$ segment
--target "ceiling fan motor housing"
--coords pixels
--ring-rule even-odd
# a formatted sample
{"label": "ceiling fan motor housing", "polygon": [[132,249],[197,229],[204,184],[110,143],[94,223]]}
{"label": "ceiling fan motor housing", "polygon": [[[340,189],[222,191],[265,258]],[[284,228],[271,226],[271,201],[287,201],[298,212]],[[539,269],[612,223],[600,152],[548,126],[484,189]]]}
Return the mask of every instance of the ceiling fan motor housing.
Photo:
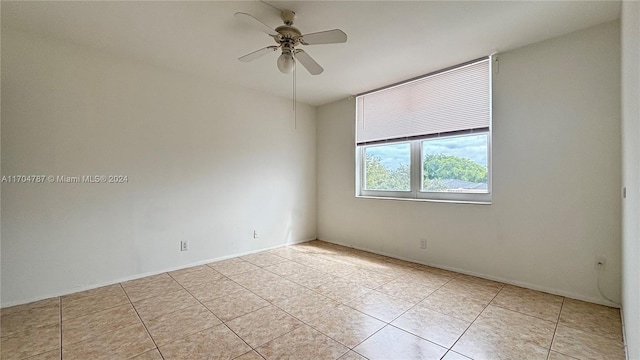
{"label": "ceiling fan motor housing", "polygon": [[284,46],[286,45],[295,46],[299,45],[299,39],[302,35],[300,31],[295,27],[287,25],[283,25],[276,28],[275,31],[279,33],[279,34],[275,39],[276,42]]}
{"label": "ceiling fan motor housing", "polygon": [[293,25],[294,22],[296,18],[296,16],[295,12],[288,10],[284,10],[282,11],[281,12],[281,18],[285,24],[289,26]]}

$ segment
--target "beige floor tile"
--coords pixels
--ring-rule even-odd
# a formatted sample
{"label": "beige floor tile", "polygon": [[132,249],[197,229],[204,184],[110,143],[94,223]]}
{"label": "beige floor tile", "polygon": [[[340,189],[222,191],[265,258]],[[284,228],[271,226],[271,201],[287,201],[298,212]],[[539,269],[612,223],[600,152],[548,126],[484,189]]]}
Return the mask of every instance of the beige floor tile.
{"label": "beige floor tile", "polygon": [[555,322],[548,321],[491,305],[489,305],[474,324],[485,328],[491,331],[499,333],[502,337],[527,341],[548,349],[551,345],[556,326]]}
{"label": "beige floor tile", "polygon": [[249,262],[243,260],[239,258],[230,259],[221,261],[208,264],[211,267],[225,276],[229,276],[242,273],[247,271],[259,269],[259,267]]}
{"label": "beige floor tile", "polygon": [[182,290],[165,293],[154,297],[133,302],[134,307],[142,319],[144,321],[181,309],[183,309],[194,306],[200,303],[190,294],[186,290],[182,289]]}
{"label": "beige floor tile", "polygon": [[465,334],[453,348],[454,351],[461,353],[475,360],[510,360],[514,359],[543,360],[547,359],[549,350],[526,342],[516,342],[503,339],[494,334],[488,333],[484,334],[475,332],[469,334]]}
{"label": "beige floor tile", "polygon": [[461,274],[451,271],[431,266],[417,263],[412,263],[412,267],[416,269],[434,274],[439,275],[450,278],[454,278],[460,276]]}
{"label": "beige floor tile", "polygon": [[567,298],[562,307],[559,323],[571,327],[581,330],[608,337],[617,340],[622,340],[622,330],[620,313],[619,309],[604,306]]}
{"label": "beige floor tile", "polygon": [[542,319],[556,322],[558,318],[562,306],[563,298],[559,296],[514,286],[510,285],[505,285],[495,298],[492,300],[491,304],[529,315],[538,317]]}
{"label": "beige floor tile", "polygon": [[454,278],[440,288],[466,294],[471,297],[488,302],[489,302],[496,296],[503,286],[504,284],[471,276],[461,275]]}
{"label": "beige floor tile", "polygon": [[429,295],[437,289],[426,286],[419,285],[409,280],[396,279],[383,285],[376,289],[378,291],[413,303],[417,303],[425,299]]}
{"label": "beige floor tile", "polygon": [[280,279],[282,280],[267,282],[263,283],[257,286],[249,287],[250,290],[264,299],[270,302],[275,302],[300,295],[308,291],[308,289],[302,286],[285,279]]}
{"label": "beige floor tile", "polygon": [[27,358],[27,360],[59,360],[61,357],[61,352],[60,348],[55,350],[49,351]]}
{"label": "beige floor tile", "polygon": [[386,323],[341,304],[336,310],[317,318],[309,323],[312,327],[335,340],[350,348],[356,345],[383,327]]}
{"label": "beige floor tile", "polygon": [[59,324],[60,320],[60,309],[59,302],[53,302],[45,306],[34,307],[24,311],[12,312],[7,315],[3,315],[0,319],[0,334],[4,337],[10,337],[30,329],[43,326]]}
{"label": "beige floor tile", "polygon": [[442,314],[422,306],[416,306],[395,320],[392,325],[442,346],[449,348],[453,345],[469,326],[471,323]]}
{"label": "beige floor tile", "polygon": [[152,319],[144,321],[146,326],[157,346],[164,345],[180,338],[206,329],[220,324],[222,322],[202,305],[199,304],[194,306],[168,313]]}
{"label": "beige floor tile", "polygon": [[228,295],[240,292],[246,291],[246,289],[233,281],[227,279],[203,284],[186,286],[185,289],[200,301],[205,301]]}
{"label": "beige floor tile", "polygon": [[391,326],[387,326],[354,348],[354,350],[369,359],[373,360],[378,359],[384,360],[395,359],[411,360],[412,359],[440,359],[448,350],[433,343]]}
{"label": "beige floor tile", "polygon": [[471,360],[471,359],[467,357],[452,351],[450,351],[441,359],[444,360]]}
{"label": "beige floor tile", "polygon": [[130,302],[123,290],[120,294],[111,294],[106,296],[96,295],[67,301],[63,299],[62,306],[62,318],[64,322],[72,319],[119,306],[129,304]]}
{"label": "beige floor tile", "polygon": [[4,317],[4,316],[19,312],[36,309],[42,307],[49,307],[56,304],[60,304],[60,299],[61,298],[57,297],[52,298],[20,305],[3,308],[0,311],[0,316]]}
{"label": "beige floor tile", "polygon": [[340,303],[315,292],[309,290],[296,296],[275,302],[274,305],[300,320],[304,322],[309,322],[336,309]]}
{"label": "beige floor tile", "polygon": [[169,273],[169,275],[181,285],[186,288],[189,287],[200,286],[200,285],[225,279],[225,276],[216,271],[210,267],[205,265],[184,269]]}
{"label": "beige floor tile", "polygon": [[230,294],[230,295],[204,301],[203,304],[219,318],[225,322],[270,305],[271,304],[267,301],[247,290],[242,290],[244,291]]}
{"label": "beige floor tile", "polygon": [[531,359],[546,359],[555,328],[555,323],[490,305],[457,342],[452,350],[474,359],[490,359],[495,360],[516,358]]}
{"label": "beige floor tile", "polygon": [[114,295],[122,295],[124,292],[121,285],[119,283],[115,284],[96,288],[67,295],[61,297],[62,302],[76,300],[82,298],[94,296],[108,297]]}
{"label": "beige floor tile", "polygon": [[338,359],[339,360],[367,360],[367,358],[366,358],[354,351],[349,351]]}
{"label": "beige floor tile", "polygon": [[334,360],[346,353],[349,349],[308,326],[304,325],[286,334],[271,341],[255,349],[266,359],[288,359],[292,360],[309,359],[319,360],[324,359]]}
{"label": "beige floor tile", "polygon": [[341,264],[337,263],[331,263],[327,261],[325,262],[321,262],[317,264],[316,269],[326,272],[328,274],[338,277],[347,277],[360,269],[354,265]]}
{"label": "beige floor tile", "polygon": [[283,262],[289,261],[289,260],[279,256],[273,254],[268,252],[263,252],[259,253],[243,256],[241,256],[242,259],[260,267],[264,267],[272,265]]}
{"label": "beige floor tile", "polygon": [[149,336],[144,326],[141,323],[120,329],[114,332],[108,332],[99,337],[93,338],[63,347],[62,351],[64,360],[83,360],[90,359],[94,360],[107,359],[124,359],[132,357],[154,349],[155,345]]}
{"label": "beige floor tile", "polygon": [[446,284],[451,281],[451,277],[429,271],[415,268],[411,268],[396,277],[400,280],[406,280],[418,285],[430,288],[434,290]]}
{"label": "beige floor tile", "polygon": [[318,264],[318,260],[316,256],[308,253],[309,252],[297,251],[296,252],[291,254],[289,258],[289,260],[296,262],[309,267],[310,264]]}
{"label": "beige floor tile", "polygon": [[227,325],[237,334],[252,347],[255,348],[272,340],[302,325],[301,322],[274,306],[271,305],[227,322]]}
{"label": "beige floor tile", "polygon": [[154,349],[155,350],[148,351],[132,358],[132,360],[163,360],[163,359],[158,350]]}
{"label": "beige floor tile", "polygon": [[223,324],[221,324],[213,327],[180,339],[167,345],[160,346],[159,349],[165,360],[177,359],[181,360],[186,359],[192,360],[205,359],[218,359],[223,360],[235,358],[251,350],[251,348]]}
{"label": "beige floor tile", "polygon": [[289,260],[293,260],[294,257],[300,254],[300,251],[296,250],[293,246],[284,246],[282,247],[270,250],[268,252],[275,255],[285,258]]}
{"label": "beige floor tile", "polygon": [[128,296],[131,302],[135,302],[144,299],[154,297],[175,291],[182,290],[182,286],[173,279],[167,273],[157,275],[134,280],[125,282],[121,284]]}
{"label": "beige floor tile", "polygon": [[371,291],[372,289],[362,286],[352,281],[345,279],[339,279],[319,286],[313,289],[314,290],[328,297],[341,302],[346,302],[354,298],[362,296]]}
{"label": "beige floor tile", "polygon": [[322,241],[316,240],[305,242],[293,245],[292,247],[297,250],[306,252],[310,253],[321,254],[330,254],[335,252],[338,247],[337,245]]}
{"label": "beige floor tile", "polygon": [[285,277],[299,273],[314,273],[315,271],[308,267],[293,261],[287,261],[285,262],[281,262],[270,266],[264,267],[264,269],[273,273],[277,275]]}
{"label": "beige floor tile", "polygon": [[280,276],[268,271],[261,268],[256,269],[252,270],[238,274],[230,275],[229,278],[244,287],[249,288],[259,287],[265,283],[275,281],[284,280],[284,278]]}
{"label": "beige floor tile", "polygon": [[375,289],[393,280],[392,276],[379,273],[375,271],[363,269],[354,272],[350,274],[346,277],[347,279],[357,283],[361,286],[367,287],[373,289]]}
{"label": "beige floor tile", "polygon": [[61,301],[62,307],[62,317],[63,321],[86,315],[118,306],[125,305],[130,303],[129,299],[120,284],[109,286],[91,290],[80,293],[82,296],[74,294],[62,297]]}
{"label": "beige floor tile", "polygon": [[252,350],[252,351],[246,353],[234,359],[235,360],[264,360],[264,358],[255,351]]}
{"label": "beige floor tile", "polygon": [[56,324],[32,328],[19,333],[14,333],[13,336],[7,337],[3,336],[0,340],[0,358],[6,360],[21,359],[40,354],[60,348],[60,329],[59,324]]}
{"label": "beige floor tile", "polygon": [[62,324],[62,347],[78,342],[92,338],[101,336],[105,333],[113,332],[123,328],[141,323],[140,320],[130,303],[87,315],[63,321]]}
{"label": "beige floor tile", "polygon": [[399,279],[404,276],[411,271],[411,268],[404,266],[391,263],[385,260],[379,263],[374,267],[370,267],[368,268],[378,273],[390,276],[394,279]]}
{"label": "beige floor tile", "polygon": [[287,279],[305,287],[312,289],[324,285],[340,278],[315,269],[308,272],[301,272],[288,276]]}
{"label": "beige floor tile", "polygon": [[576,358],[565,355],[554,351],[550,351],[549,355],[548,360],[576,360]]}
{"label": "beige floor tile", "polygon": [[[346,262],[348,262],[368,271],[373,271],[377,272],[381,274],[390,275],[394,275],[397,273],[389,270],[393,266],[387,261],[385,257],[379,258],[362,257],[362,258],[353,259],[346,256],[338,257],[338,258]],[[333,256],[334,258],[337,256]]]}
{"label": "beige floor tile", "polygon": [[438,312],[469,322],[474,321],[479,314],[483,311],[488,304],[490,300],[477,299],[471,294],[464,292],[460,292],[454,289],[445,288],[441,288],[424,299],[420,304]]}
{"label": "beige floor tile", "polygon": [[374,290],[360,297],[351,300],[345,303],[346,305],[385,322],[391,322],[406,311],[410,309],[414,304],[405,300],[399,299],[383,293]]}
{"label": "beige floor tile", "polygon": [[168,272],[169,275],[175,279],[177,277],[182,277],[188,274],[195,274],[205,272],[209,272],[212,270],[215,272],[209,265],[205,264],[203,265],[194,266],[183,268],[181,269]]}
{"label": "beige floor tile", "polygon": [[553,341],[552,350],[573,357],[580,359],[609,360],[625,360],[624,348],[622,342],[606,337],[594,334],[590,332],[575,329],[559,324]]}
{"label": "beige floor tile", "polygon": [[305,257],[299,256],[294,261],[298,262],[323,271],[329,272],[329,270],[333,270],[343,272],[347,272],[351,273],[359,269],[355,264],[338,260],[333,255],[329,256],[322,254],[312,254]]}
{"label": "beige floor tile", "polygon": [[390,263],[395,265],[399,265],[405,267],[412,267],[417,265],[417,263],[405,260],[388,257],[384,260]]}

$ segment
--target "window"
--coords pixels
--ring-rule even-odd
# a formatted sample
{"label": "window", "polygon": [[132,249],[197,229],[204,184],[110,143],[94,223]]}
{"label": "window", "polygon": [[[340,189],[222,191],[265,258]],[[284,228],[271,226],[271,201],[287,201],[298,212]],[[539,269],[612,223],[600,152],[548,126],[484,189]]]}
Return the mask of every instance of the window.
{"label": "window", "polygon": [[487,203],[491,202],[491,58],[483,58],[399,84],[356,96],[356,163],[356,196],[398,198]]}

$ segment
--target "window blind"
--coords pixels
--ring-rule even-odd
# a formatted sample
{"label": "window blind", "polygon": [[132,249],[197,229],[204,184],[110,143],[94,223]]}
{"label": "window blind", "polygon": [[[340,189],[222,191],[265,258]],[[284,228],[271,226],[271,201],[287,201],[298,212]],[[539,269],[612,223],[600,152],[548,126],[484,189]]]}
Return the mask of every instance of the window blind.
{"label": "window blind", "polygon": [[381,90],[360,95],[356,98],[357,110],[357,119],[356,140],[359,145],[375,142],[397,140],[416,137],[473,130],[488,130],[491,119],[491,81],[490,58],[483,59]]}

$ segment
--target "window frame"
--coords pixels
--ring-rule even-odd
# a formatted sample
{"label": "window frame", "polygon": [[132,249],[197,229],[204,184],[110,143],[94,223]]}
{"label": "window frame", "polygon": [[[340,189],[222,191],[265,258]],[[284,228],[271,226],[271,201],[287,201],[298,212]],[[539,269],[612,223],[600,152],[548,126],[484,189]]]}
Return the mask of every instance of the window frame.
{"label": "window frame", "polygon": [[484,203],[491,203],[492,185],[492,173],[491,164],[492,160],[491,139],[491,129],[482,132],[480,131],[463,135],[454,135],[437,137],[440,139],[447,139],[472,135],[477,134],[486,134],[487,138],[487,192],[480,193],[468,192],[447,192],[421,191],[422,185],[423,173],[424,169],[423,162],[424,156],[422,142],[427,141],[430,139],[417,140],[420,152],[420,157],[419,161],[420,169],[420,174],[418,179],[420,183],[417,190],[417,198],[429,200],[448,201],[461,202]]}
{"label": "window frame", "polygon": [[[367,145],[357,146],[358,155],[357,153],[360,183],[357,187],[362,197],[374,197],[397,198],[408,198],[415,197],[416,193],[416,190],[414,182],[416,177],[415,172],[416,170],[413,164],[415,160],[415,141],[409,140],[400,140],[398,141],[389,142]],[[370,190],[366,190],[366,170],[365,151],[368,146],[372,147],[375,146],[397,144],[409,143],[410,147],[410,191]]]}
{"label": "window frame", "polygon": [[[355,193],[355,197],[360,198],[401,200],[439,202],[477,204],[491,204],[493,191],[492,146],[493,124],[493,70],[492,63],[496,58],[489,55],[489,82],[490,86],[489,93],[489,127],[484,129],[472,129],[449,133],[427,135],[410,138],[378,141],[371,143],[358,145],[357,138],[355,142]],[[446,192],[422,191],[423,167],[423,142],[432,139],[442,139],[469,136],[475,134],[487,134],[487,193],[461,192]],[[370,146],[390,145],[399,143],[410,143],[410,191],[366,190],[366,172],[365,149]],[[403,83],[408,83],[417,79],[411,79]],[[391,85],[396,87],[402,83]],[[450,70],[453,66],[442,71]]]}
{"label": "window frame", "polygon": [[[491,204],[492,198],[492,149],[491,142],[492,134],[491,129],[483,131],[479,131],[466,134],[456,134],[407,140],[402,140],[366,145],[356,145],[356,197],[363,198],[409,200],[444,202],[486,204]],[[431,139],[447,139],[465,136],[473,135],[476,134],[487,134],[487,193],[457,192],[444,192],[422,191],[423,167],[423,162],[424,156],[422,143]],[[366,190],[366,173],[365,150],[368,146],[378,146],[384,144],[396,144],[400,143],[410,143],[410,191]]]}

